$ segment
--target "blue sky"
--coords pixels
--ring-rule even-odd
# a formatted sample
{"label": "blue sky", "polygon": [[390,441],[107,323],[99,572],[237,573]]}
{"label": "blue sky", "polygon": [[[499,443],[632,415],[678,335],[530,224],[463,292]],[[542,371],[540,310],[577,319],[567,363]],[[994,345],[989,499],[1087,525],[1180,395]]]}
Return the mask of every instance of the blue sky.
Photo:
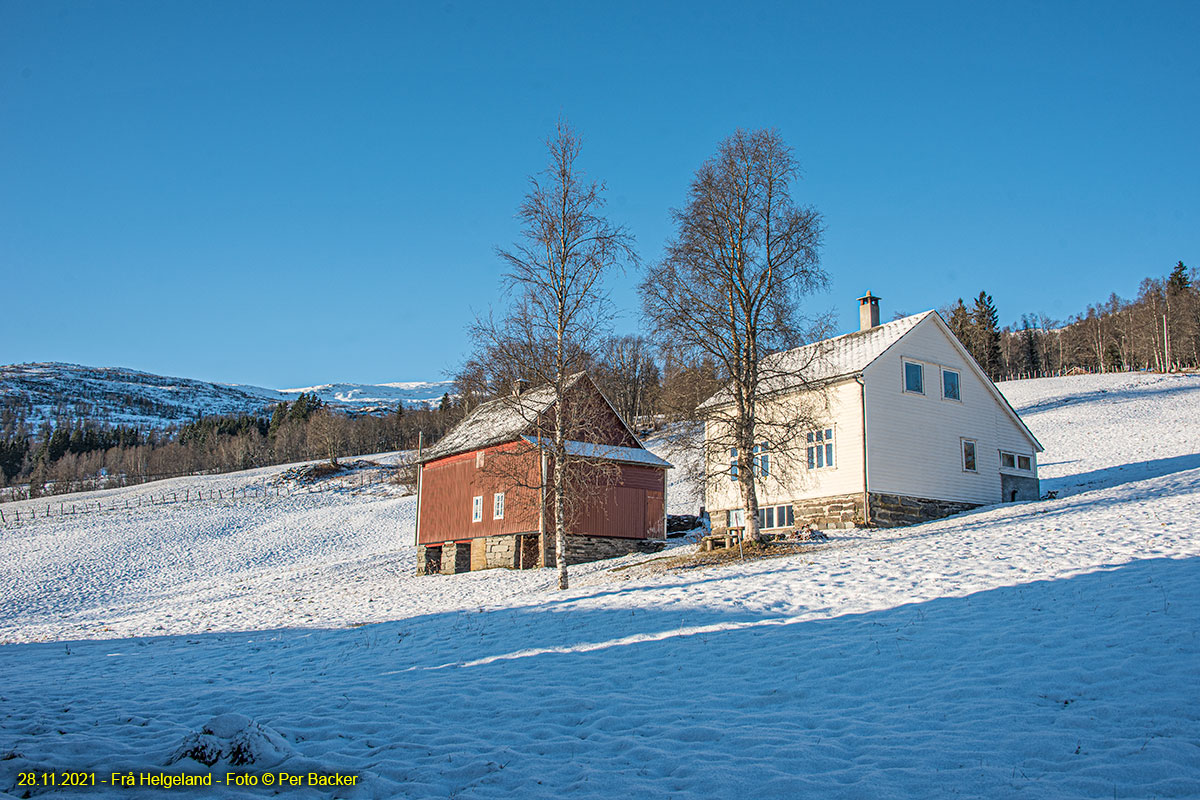
{"label": "blue sky", "polygon": [[[544,140],[562,113],[584,137],[583,166],[609,186],[610,217],[632,229],[647,265],[655,263],[695,168],[737,127],[776,127],[797,152],[806,174],[795,195],[823,212],[828,230],[823,260],[832,284],[809,308],[837,311],[843,331],[855,326],[855,298],[868,288],[883,298],[884,317],[936,307],[987,288],[1007,325],[1027,311],[1063,318],[1114,292],[1132,297],[1142,276],[1165,274],[1177,260],[1200,266],[1200,60],[1200,4],[1192,3],[600,3],[0,2],[0,290],[4,311],[0,363],[55,360],[280,387],[335,381],[374,382],[439,378],[471,349],[465,326],[500,297],[497,246],[512,243],[525,179],[545,164]],[[613,286],[620,331],[638,330],[636,274]]]}

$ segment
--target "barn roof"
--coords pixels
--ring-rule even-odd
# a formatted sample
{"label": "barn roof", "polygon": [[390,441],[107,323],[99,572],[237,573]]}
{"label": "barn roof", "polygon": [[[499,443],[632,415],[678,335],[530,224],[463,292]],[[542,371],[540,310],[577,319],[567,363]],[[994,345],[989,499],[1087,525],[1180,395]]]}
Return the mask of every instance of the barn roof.
{"label": "barn roof", "polygon": [[[565,443],[567,455],[614,462],[662,468],[667,469],[672,468],[671,464],[644,448],[627,447],[570,440]],[[530,436],[522,436],[524,440],[531,444],[537,444],[538,440]]]}
{"label": "barn roof", "polygon": [[[864,331],[857,331],[770,355],[761,362],[765,374],[762,387],[763,393],[772,393],[797,388],[804,384],[824,382],[861,373],[866,367],[925,318],[935,313],[931,310],[870,328]],[[701,404],[700,408],[709,408],[722,405],[730,400],[731,393],[726,387]]]}
{"label": "barn roof", "polygon": [[[532,428],[539,416],[552,406],[556,397],[554,387],[547,385],[515,395],[498,398],[481,404],[472,411],[443,437],[423,453],[422,462],[475,450],[518,439]],[[584,375],[583,371],[569,377],[565,389],[574,386]]]}

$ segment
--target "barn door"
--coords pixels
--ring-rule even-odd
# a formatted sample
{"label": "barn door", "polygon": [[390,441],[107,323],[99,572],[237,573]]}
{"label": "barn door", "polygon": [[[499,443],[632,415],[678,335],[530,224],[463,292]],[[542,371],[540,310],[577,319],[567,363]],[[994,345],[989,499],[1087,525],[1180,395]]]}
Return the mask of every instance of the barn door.
{"label": "barn door", "polygon": [[646,538],[665,538],[664,499],[664,493],[660,491],[645,491],[645,524]]}

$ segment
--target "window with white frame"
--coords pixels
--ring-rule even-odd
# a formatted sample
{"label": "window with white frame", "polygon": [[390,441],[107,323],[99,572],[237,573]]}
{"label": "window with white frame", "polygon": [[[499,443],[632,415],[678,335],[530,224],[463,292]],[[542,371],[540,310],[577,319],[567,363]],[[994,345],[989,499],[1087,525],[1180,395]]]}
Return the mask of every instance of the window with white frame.
{"label": "window with white frame", "polygon": [[810,431],[806,434],[807,458],[807,469],[834,468],[834,428],[824,428],[816,431]]}
{"label": "window with white frame", "polygon": [[975,440],[961,439],[962,451],[962,470],[970,472],[977,472],[977,461],[976,444]]}
{"label": "window with white frame", "polygon": [[726,512],[726,517],[727,527],[744,527],[744,509],[733,509]]}
{"label": "window with white frame", "polygon": [[1032,460],[1030,456],[1013,453],[1012,452],[1000,451],[1000,459],[1002,468],[1024,471],[1031,471],[1032,467]]}
{"label": "window with white frame", "polygon": [[767,451],[767,443],[763,442],[754,446],[753,451],[753,467],[755,475],[759,477],[765,477],[769,475],[769,455]]}
{"label": "window with white frame", "polygon": [[789,527],[794,525],[794,508],[790,505],[780,505],[763,507],[759,509],[759,525],[761,529],[768,529]]}
{"label": "window with white frame", "polygon": [[960,388],[960,372],[948,369],[942,369],[943,398],[950,400],[961,401]]}
{"label": "window with white frame", "polygon": [[[767,443],[754,444],[752,455],[752,466],[753,474],[758,477],[764,477],[769,475],[769,457]],[[730,448],[730,466],[729,473],[731,481],[736,481],[738,477],[738,453],[737,448]]]}
{"label": "window with white frame", "polygon": [[502,492],[494,493],[493,516],[493,520],[500,520],[504,518],[504,510],[505,494]]}
{"label": "window with white frame", "polygon": [[474,496],[472,504],[472,522],[482,522],[483,496]]}
{"label": "window with white frame", "polygon": [[920,394],[924,394],[923,365],[915,362],[904,361],[904,382],[905,392]]}

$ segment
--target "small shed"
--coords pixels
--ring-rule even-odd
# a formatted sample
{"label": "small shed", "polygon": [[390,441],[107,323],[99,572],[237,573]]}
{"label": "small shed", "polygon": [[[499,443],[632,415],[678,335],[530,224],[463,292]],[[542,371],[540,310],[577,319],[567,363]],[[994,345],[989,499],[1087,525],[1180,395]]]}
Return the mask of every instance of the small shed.
{"label": "small shed", "polygon": [[[546,444],[552,436],[557,399],[553,386],[515,393],[480,405],[423,454],[419,465],[417,526],[418,574],[451,573],[496,567],[523,569],[555,565],[554,509],[550,482],[553,466]],[[660,548],[665,541],[666,471],[672,465],[648,451],[589,376],[581,371],[570,378],[564,391],[573,422],[567,446],[573,497],[567,527],[567,562],[578,563]]]}

